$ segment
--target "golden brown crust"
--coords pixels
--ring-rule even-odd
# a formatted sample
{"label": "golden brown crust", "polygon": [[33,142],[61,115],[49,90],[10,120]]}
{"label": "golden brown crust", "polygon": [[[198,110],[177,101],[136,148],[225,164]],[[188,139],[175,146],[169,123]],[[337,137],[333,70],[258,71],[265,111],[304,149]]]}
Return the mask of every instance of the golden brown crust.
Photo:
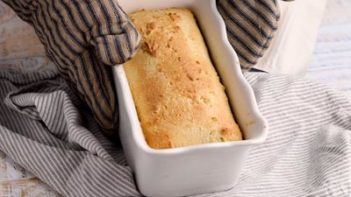
{"label": "golden brown crust", "polygon": [[130,14],[131,18],[142,35],[141,47],[134,58],[125,64],[125,69],[145,138],[150,147],[157,149],[179,147],[205,143],[239,140],[243,139],[241,133],[232,115],[224,89],[212,64],[205,44],[191,11],[185,9],[173,8],[171,9],[140,11]]}

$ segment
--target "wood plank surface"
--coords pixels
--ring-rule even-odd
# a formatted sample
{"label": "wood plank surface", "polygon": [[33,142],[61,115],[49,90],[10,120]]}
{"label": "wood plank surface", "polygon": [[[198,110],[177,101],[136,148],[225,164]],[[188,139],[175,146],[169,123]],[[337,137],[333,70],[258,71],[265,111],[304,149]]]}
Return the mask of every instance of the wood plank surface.
{"label": "wood plank surface", "polygon": [[[28,24],[20,19],[7,5],[0,1],[0,66],[5,65],[14,65],[18,64],[30,66],[39,62],[43,62],[43,60],[47,59],[45,56],[45,51],[43,46],[36,35],[34,29]],[[33,64],[24,63],[27,61],[26,60]]]}

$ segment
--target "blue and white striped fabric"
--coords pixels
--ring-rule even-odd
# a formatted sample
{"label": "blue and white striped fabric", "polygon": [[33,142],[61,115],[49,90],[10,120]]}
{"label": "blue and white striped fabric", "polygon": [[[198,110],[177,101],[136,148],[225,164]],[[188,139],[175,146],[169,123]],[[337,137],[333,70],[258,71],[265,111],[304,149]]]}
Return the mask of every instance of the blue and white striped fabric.
{"label": "blue and white striped fabric", "polygon": [[[71,197],[140,196],[134,183],[132,173],[125,160],[121,148],[115,146],[103,136],[97,124],[90,113],[77,97],[73,95],[63,79],[54,70],[27,74],[12,72],[0,71],[0,99],[4,101],[0,103],[0,150],[62,195]],[[349,196],[351,191],[351,103],[341,93],[328,88],[323,85],[303,79],[296,79],[283,76],[272,76],[267,73],[244,73],[247,79],[253,87],[260,109],[270,125],[267,141],[263,144],[251,150],[238,184],[231,190],[219,193],[198,195],[201,197],[223,196]]]}
{"label": "blue and white striped fabric", "polygon": [[132,174],[125,161],[122,151],[105,138],[91,114],[79,100],[70,90],[65,81],[54,71],[23,74],[0,71],[0,99],[5,102],[0,102],[0,150],[20,165],[31,172],[61,194],[65,196],[139,196],[133,181]]}

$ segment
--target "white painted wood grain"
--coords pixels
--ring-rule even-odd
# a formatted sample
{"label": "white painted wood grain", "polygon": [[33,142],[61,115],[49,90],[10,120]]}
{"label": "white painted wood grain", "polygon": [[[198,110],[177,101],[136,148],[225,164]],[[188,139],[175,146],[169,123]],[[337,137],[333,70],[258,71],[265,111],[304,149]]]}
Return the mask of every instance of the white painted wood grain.
{"label": "white painted wood grain", "polygon": [[31,26],[20,19],[15,14],[7,5],[0,1],[0,65],[5,59],[8,63],[11,59],[15,61],[19,59],[29,58],[34,59],[40,57],[45,59],[45,51],[43,46],[36,35],[34,30]]}

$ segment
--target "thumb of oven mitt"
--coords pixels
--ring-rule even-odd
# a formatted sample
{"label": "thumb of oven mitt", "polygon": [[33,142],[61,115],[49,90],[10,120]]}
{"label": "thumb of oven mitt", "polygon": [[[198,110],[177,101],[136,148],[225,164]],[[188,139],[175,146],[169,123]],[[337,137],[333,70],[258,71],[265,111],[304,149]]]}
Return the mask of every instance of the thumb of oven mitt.
{"label": "thumb of oven mitt", "polygon": [[[229,41],[235,50],[239,58],[242,69],[250,69],[257,63],[259,58],[263,56],[270,44],[274,34],[278,27],[278,23],[280,16],[279,6],[277,0],[217,0],[217,7],[225,22]],[[290,1],[292,0],[285,0]]]}
{"label": "thumb of oven mitt", "polygon": [[80,98],[84,100],[92,111],[96,120],[107,134],[111,134],[115,133],[118,122],[118,111],[117,100],[113,84],[111,65],[120,64],[131,58],[136,51],[138,47],[140,39],[140,35],[115,0],[75,0],[71,1],[63,0],[2,0],[7,4],[16,12],[19,17],[33,26],[40,40],[44,44],[48,56],[56,65],[61,75],[77,92]]}

